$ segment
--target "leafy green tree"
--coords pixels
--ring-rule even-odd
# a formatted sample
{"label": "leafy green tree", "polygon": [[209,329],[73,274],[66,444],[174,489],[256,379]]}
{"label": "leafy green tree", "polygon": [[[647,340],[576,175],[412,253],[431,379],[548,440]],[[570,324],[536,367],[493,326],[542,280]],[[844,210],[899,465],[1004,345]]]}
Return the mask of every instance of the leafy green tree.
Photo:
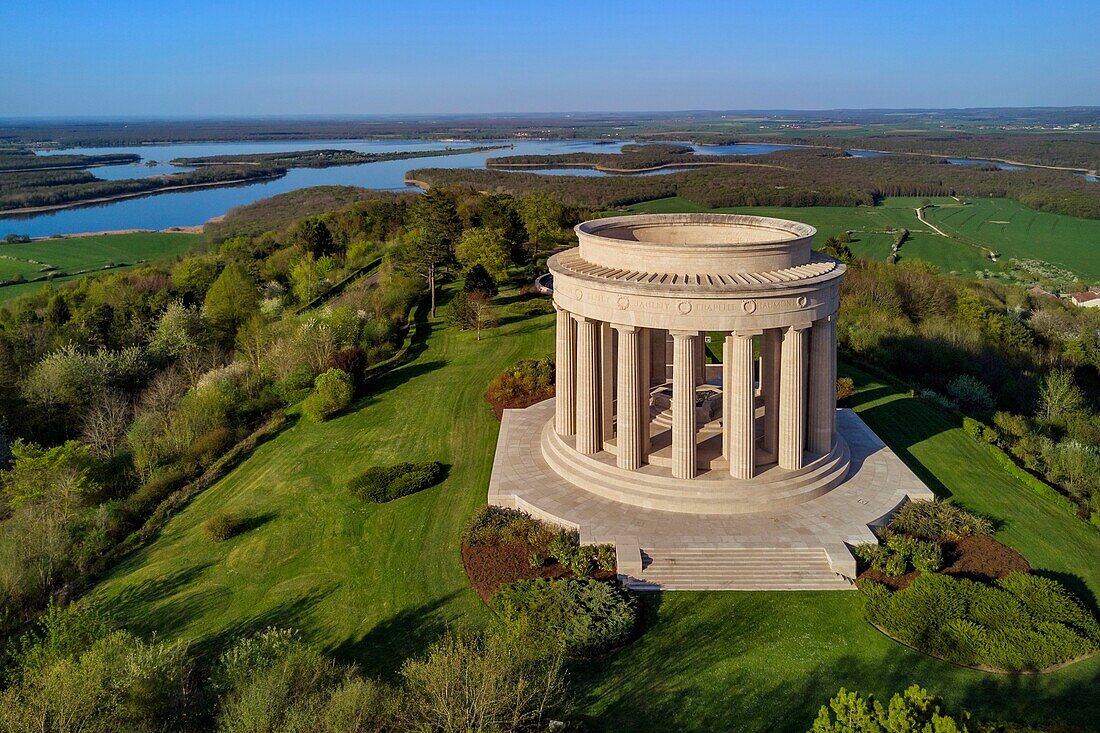
{"label": "leafy green tree", "polygon": [[413,228],[406,237],[402,263],[406,268],[425,279],[430,293],[432,318],[436,313],[436,285],[438,269],[450,263],[454,257],[454,247],[461,233],[461,223],[454,197],[438,188],[432,188],[420,196],[409,211],[409,223]]}
{"label": "leafy green tree", "polygon": [[297,224],[292,236],[293,241],[306,252],[316,257],[320,257],[331,254],[336,250],[336,245],[331,232],[324,219],[318,216],[312,216],[301,220]]}
{"label": "leafy green tree", "polygon": [[470,228],[464,232],[455,248],[455,257],[465,270],[469,270],[479,264],[498,282],[507,278],[510,259],[507,241],[503,230],[484,227]]}
{"label": "leafy green tree", "polygon": [[306,399],[303,404],[303,413],[311,420],[319,422],[347,407],[351,402],[353,395],[353,384],[350,375],[339,369],[332,368],[319,375],[314,382],[314,390]]}
{"label": "leafy green tree", "polygon": [[203,315],[223,340],[231,340],[239,328],[258,310],[259,298],[256,285],[241,263],[230,262],[209,288],[203,306]]}
{"label": "leafy green tree", "polygon": [[1064,425],[1084,410],[1086,403],[1083,392],[1076,384],[1071,373],[1064,370],[1056,370],[1047,373],[1040,388],[1039,406],[1035,417],[1041,422],[1050,425]]}
{"label": "leafy green tree", "polygon": [[967,733],[970,716],[965,712],[955,716],[950,716],[942,712],[939,700],[918,685],[913,685],[904,692],[893,696],[888,706],[884,706],[871,696],[864,697],[856,692],[850,692],[843,688],[838,693],[826,706],[822,706],[810,733]]}
{"label": "leafy green tree", "polygon": [[475,264],[466,275],[463,286],[463,291],[467,293],[473,293],[478,292],[483,293],[491,298],[496,296],[499,291],[496,282],[482,264]]}
{"label": "leafy green tree", "polygon": [[527,240],[527,232],[518,210],[515,198],[507,194],[488,194],[481,197],[476,219],[478,226],[502,230],[508,243],[510,257],[514,265],[524,265],[528,256],[524,247]]}
{"label": "leafy green tree", "polygon": [[198,296],[204,294],[218,276],[218,263],[216,258],[212,256],[192,256],[184,259],[173,268],[171,275],[172,284],[178,290],[193,296]]}
{"label": "leafy green tree", "polygon": [[158,320],[149,343],[150,350],[155,354],[166,359],[174,359],[193,349],[200,348],[206,344],[209,333],[201,315],[197,310],[186,306],[180,300],[169,304]]}
{"label": "leafy green tree", "polygon": [[564,212],[562,205],[550,195],[544,192],[535,192],[520,198],[518,209],[537,256],[540,243],[548,243],[551,237],[561,230],[561,222]]}

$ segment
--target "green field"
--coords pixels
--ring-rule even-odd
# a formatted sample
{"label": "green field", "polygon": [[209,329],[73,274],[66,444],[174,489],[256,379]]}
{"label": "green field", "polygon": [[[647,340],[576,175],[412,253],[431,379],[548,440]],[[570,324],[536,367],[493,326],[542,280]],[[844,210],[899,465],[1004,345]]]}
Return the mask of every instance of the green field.
{"label": "green field", "polygon": [[[901,259],[919,259],[934,263],[946,273],[972,277],[978,272],[998,272],[998,267],[982,254],[982,247],[999,252],[1003,261],[1013,258],[1042,260],[1079,274],[1091,282],[1100,280],[1100,221],[1040,212],[1008,199],[973,199],[964,204],[950,198],[934,198],[925,214],[929,221],[953,236],[945,239],[916,218],[915,209],[924,200],[917,198],[888,198],[876,207],[739,207],[713,210],[717,212],[741,213],[792,219],[808,223],[818,229],[817,244],[844,231],[852,231],[854,240],[850,247],[858,257],[885,262],[894,238],[887,228],[907,228],[912,233],[901,248]],[[710,210],[678,197],[635,204],[628,209],[633,212],[666,213]]]}
{"label": "green field", "polygon": [[[492,375],[518,359],[552,352],[553,316],[506,321],[480,342],[436,321],[418,358],[377,381],[351,411],[323,425],[297,424],[260,448],[243,464],[181,511],[149,545],[128,557],[91,592],[121,623],[143,633],[194,641],[200,649],[214,649],[230,637],[269,625],[292,626],[328,651],[360,662],[369,673],[390,674],[446,629],[485,622],[489,615],[466,583],[458,552],[459,535],[467,518],[484,500],[498,424],[481,394]],[[806,730],[818,706],[843,685],[884,694],[916,682],[985,716],[1038,720],[1059,716],[1086,727],[1100,720],[1100,657],[1038,677],[1007,677],[960,669],[910,651],[883,637],[862,621],[856,593],[662,593],[645,597],[650,626],[638,641],[610,657],[572,670],[579,709],[594,730]],[[1000,469],[989,453],[941,412],[847,367],[859,387],[855,405],[865,420],[937,491],[998,520],[999,538],[1021,550],[1037,568],[1067,581],[1093,603],[1100,592],[1100,533],[1027,489]],[[349,498],[342,485],[357,471],[371,463],[428,459],[452,463],[449,478],[438,487],[382,506],[364,506]],[[220,545],[205,540],[198,526],[208,514],[224,509],[252,517],[253,529]]]}
{"label": "green field", "polygon": [[993,248],[1005,258],[1040,259],[1077,273],[1090,282],[1100,282],[1100,220],[1085,219],[1038,211],[1009,199],[969,199],[966,205],[935,206],[926,211],[926,217],[947,233]]}
{"label": "green field", "polygon": [[[20,275],[28,281],[50,270],[72,273],[83,270],[97,270],[112,265],[132,265],[138,262],[178,256],[195,247],[202,237],[198,234],[186,233],[143,232],[127,234],[119,234],[37,240],[29,243],[0,245],[0,280],[7,280]],[[46,283],[32,282],[0,287],[0,302],[22,295],[38,291]],[[51,282],[63,282],[83,275],[71,275],[55,278]]]}
{"label": "green field", "polygon": [[[901,259],[918,259],[933,262],[945,272],[965,275],[994,266],[977,248],[939,235],[917,219],[915,209],[923,200],[916,198],[891,198],[874,207],[735,207],[712,210],[723,213],[739,213],[797,220],[814,226],[818,231],[815,241],[819,246],[828,238],[850,230],[854,241],[849,246],[858,257],[885,262],[896,235],[888,229],[909,229],[911,234],[901,248]],[[635,204],[628,210],[640,213],[671,213],[689,211],[711,211],[678,197]],[[941,205],[957,203],[952,199],[931,199]]]}

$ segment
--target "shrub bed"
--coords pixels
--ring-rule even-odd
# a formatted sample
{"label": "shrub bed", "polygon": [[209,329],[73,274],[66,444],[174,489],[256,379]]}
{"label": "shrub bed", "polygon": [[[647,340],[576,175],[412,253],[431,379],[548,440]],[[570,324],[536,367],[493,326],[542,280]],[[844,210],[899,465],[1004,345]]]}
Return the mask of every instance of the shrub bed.
{"label": "shrub bed", "polygon": [[973,535],[990,535],[993,531],[993,523],[986,518],[976,515],[948,502],[935,500],[933,501],[913,501],[908,503],[894,516],[889,525],[891,530],[927,540],[956,539]]}
{"label": "shrub bed", "polygon": [[585,576],[595,580],[607,581],[616,579],[614,547],[610,545],[580,545],[575,534],[534,518],[522,511],[487,505],[476,514],[464,533],[462,545],[463,564],[473,587],[487,603],[498,589],[519,580],[571,578]]}
{"label": "shrub bed", "polygon": [[588,658],[601,654],[626,643],[637,623],[637,609],[635,601],[629,592],[613,584],[587,579],[548,580],[536,579],[519,581],[503,587],[491,597],[490,605],[506,625],[520,625],[536,633],[556,640],[566,654],[573,657]]}
{"label": "shrub bed", "polygon": [[860,580],[859,586],[865,600],[864,612],[867,619],[890,636],[922,652],[965,666],[1008,672],[1044,670],[1095,652],[1100,646],[1100,625],[1077,599],[1056,581],[1014,571],[992,584],[936,573],[923,573],[906,588],[894,591],[876,581]]}
{"label": "shrub bed", "polygon": [[499,420],[504,409],[517,409],[530,406],[554,396],[554,362],[550,357],[537,360],[522,360],[508,370],[499,374],[490,382],[485,395]]}
{"label": "shrub bed", "polygon": [[384,466],[372,466],[349,481],[348,488],[358,498],[373,503],[383,503],[403,497],[431,487],[443,480],[446,475],[446,466],[440,462],[431,462],[411,463],[407,462]]}

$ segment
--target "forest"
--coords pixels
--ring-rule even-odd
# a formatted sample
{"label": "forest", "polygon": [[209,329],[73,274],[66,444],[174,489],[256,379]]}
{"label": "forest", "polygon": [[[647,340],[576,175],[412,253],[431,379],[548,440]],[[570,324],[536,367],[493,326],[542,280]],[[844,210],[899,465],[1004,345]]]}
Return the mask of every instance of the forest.
{"label": "forest", "polygon": [[[613,207],[676,195],[712,208],[735,206],[845,206],[870,205],[887,196],[986,196],[1011,198],[1035,209],[1088,218],[1100,218],[1100,187],[1068,172],[1038,169],[1004,171],[992,166],[959,166],[939,160],[905,156],[857,157],[841,151],[804,149],[779,151],[764,155],[736,157],[736,165],[714,166],[657,176],[556,176],[488,170],[417,169],[407,172],[407,179],[437,185],[467,184],[483,190],[520,194],[543,190],[570,204],[595,208]],[[521,161],[555,168],[563,163],[601,165],[618,168],[643,167],[633,160],[700,160],[662,145],[652,155],[640,146],[623,154],[580,154],[564,156],[526,156]]]}
{"label": "forest", "polygon": [[247,154],[222,155],[173,159],[169,163],[179,166],[259,165],[285,168],[322,168],[335,166],[354,165],[384,161],[474,153],[501,149],[507,146],[482,146],[466,148],[450,148],[422,151],[408,151],[377,153],[365,153],[349,150],[329,149]]}

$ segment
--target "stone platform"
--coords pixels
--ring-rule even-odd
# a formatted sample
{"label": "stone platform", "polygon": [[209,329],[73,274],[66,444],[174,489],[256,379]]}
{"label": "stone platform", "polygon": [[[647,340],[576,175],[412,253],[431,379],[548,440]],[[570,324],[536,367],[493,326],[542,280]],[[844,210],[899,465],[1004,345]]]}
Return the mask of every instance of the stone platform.
{"label": "stone platform", "polygon": [[850,454],[850,467],[844,480],[824,493],[795,505],[737,514],[697,514],[649,509],[617,502],[574,485],[553,470],[544,459],[541,443],[546,425],[555,415],[553,398],[525,409],[504,411],[489,488],[488,503],[520,509],[542,519],[578,530],[583,543],[615,543],[620,574],[628,585],[641,589],[817,590],[850,588],[857,566],[848,546],[874,540],[873,527],[882,525],[906,500],[934,498],[932,493],[853,411],[837,410],[837,429]]}

